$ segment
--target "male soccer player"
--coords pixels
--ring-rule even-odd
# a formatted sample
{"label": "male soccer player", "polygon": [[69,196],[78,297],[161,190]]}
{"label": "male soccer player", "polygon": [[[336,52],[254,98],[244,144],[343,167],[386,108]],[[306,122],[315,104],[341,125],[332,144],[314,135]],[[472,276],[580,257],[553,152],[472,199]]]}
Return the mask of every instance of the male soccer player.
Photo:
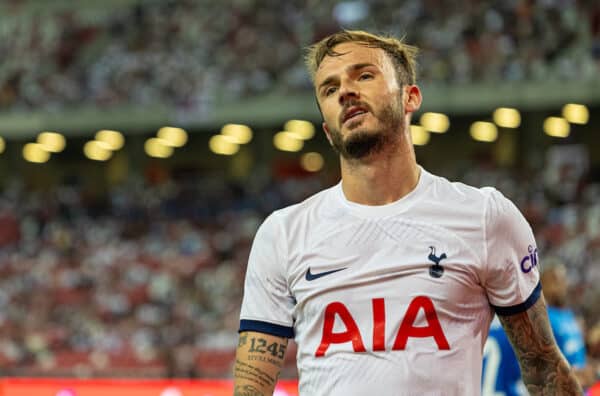
{"label": "male soccer player", "polygon": [[312,46],[307,59],[326,136],[340,157],[342,181],[299,204],[274,212],[262,224],[255,237],[248,264],[241,314],[239,343],[234,370],[234,395],[271,395],[283,361],[288,338],[294,337],[298,347],[299,392],[304,396],[403,395],[480,395],[482,352],[494,311],[498,314],[520,360],[525,384],[533,395],[575,395],[581,391],[567,363],[558,350],[552,336],[540,287],[536,245],[530,227],[515,206],[494,188],[477,189],[432,175],[417,164],[409,129],[412,114],[420,108],[422,94],[415,82],[415,49],[397,40],[359,31],[341,31]]}

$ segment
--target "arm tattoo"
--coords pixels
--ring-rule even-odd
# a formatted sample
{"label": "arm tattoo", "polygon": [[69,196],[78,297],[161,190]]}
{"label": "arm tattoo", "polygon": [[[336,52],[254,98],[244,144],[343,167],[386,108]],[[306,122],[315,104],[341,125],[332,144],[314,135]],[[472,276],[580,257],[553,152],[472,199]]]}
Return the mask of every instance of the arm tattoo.
{"label": "arm tattoo", "polygon": [[[248,350],[249,353],[257,353],[261,354],[250,358],[253,360],[257,360],[266,361],[280,368],[283,363],[281,359],[283,359],[285,354],[286,346],[287,345],[275,342],[269,344],[266,339],[259,337],[250,337],[250,346]],[[244,345],[246,341],[244,338]]]}
{"label": "arm tattoo", "polygon": [[274,386],[278,378],[275,378],[259,368],[243,362],[236,358],[234,369],[234,374],[236,378],[243,379],[268,387],[270,386]]}
{"label": "arm tattoo", "polygon": [[236,386],[234,392],[233,396],[263,396],[262,392],[261,392],[255,387],[251,385],[243,385],[241,386]]}
{"label": "arm tattoo", "polygon": [[234,376],[236,380],[241,382],[241,384],[236,384],[234,391],[234,396],[263,396],[263,389],[273,389],[278,379],[279,371],[283,365],[285,352],[287,345],[287,340],[284,342],[276,342],[272,337],[268,339],[255,334],[241,333],[238,344],[238,353],[234,366]]}
{"label": "arm tattoo", "polygon": [[247,334],[245,333],[241,333],[243,334],[240,334],[238,343],[238,347],[241,346],[246,345],[247,341]]}
{"label": "arm tattoo", "polygon": [[548,319],[544,301],[542,296],[531,308],[524,312],[509,316],[499,316],[500,319],[518,358],[524,383],[532,396],[541,395],[583,395],[582,391],[567,362],[557,347]]}

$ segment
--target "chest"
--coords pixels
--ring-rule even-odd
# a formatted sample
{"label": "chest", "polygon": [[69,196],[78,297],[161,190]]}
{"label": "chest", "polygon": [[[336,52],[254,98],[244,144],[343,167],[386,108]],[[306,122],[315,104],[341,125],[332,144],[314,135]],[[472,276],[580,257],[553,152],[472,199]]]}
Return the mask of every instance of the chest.
{"label": "chest", "polygon": [[291,246],[290,255],[292,262],[288,282],[299,307],[308,310],[321,310],[324,305],[336,300],[360,311],[372,309],[373,299],[382,299],[389,306],[408,306],[415,297],[424,296],[439,304],[467,308],[474,304],[474,295],[480,296],[482,292],[479,278],[482,264],[472,246],[455,233],[435,224],[391,221],[365,221],[334,229],[323,235],[309,238],[303,246]]}

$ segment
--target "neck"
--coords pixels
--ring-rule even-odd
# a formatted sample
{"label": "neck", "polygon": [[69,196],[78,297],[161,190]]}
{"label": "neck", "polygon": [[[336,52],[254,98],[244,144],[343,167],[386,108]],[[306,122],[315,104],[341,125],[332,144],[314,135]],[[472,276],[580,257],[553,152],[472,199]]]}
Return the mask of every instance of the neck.
{"label": "neck", "polygon": [[382,205],[396,201],[408,194],[416,187],[420,176],[420,170],[417,164],[413,146],[408,136],[402,136],[396,144],[387,146],[385,150],[371,155],[367,158],[356,160],[341,159],[342,188],[345,196],[350,201],[366,205]]}

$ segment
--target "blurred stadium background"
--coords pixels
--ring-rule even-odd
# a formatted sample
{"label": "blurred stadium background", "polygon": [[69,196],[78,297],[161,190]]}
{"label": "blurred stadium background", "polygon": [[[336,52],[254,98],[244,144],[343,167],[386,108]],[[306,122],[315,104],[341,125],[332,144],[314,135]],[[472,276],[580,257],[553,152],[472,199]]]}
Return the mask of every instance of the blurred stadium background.
{"label": "blurred stadium background", "polygon": [[[1,377],[130,378],[230,378],[245,267],[253,235],[263,218],[271,211],[300,200],[339,179],[338,164],[320,129],[320,119],[302,61],[302,47],[343,27],[388,32],[420,47],[419,77],[424,93],[424,109],[415,117],[412,131],[419,162],[434,173],[479,186],[494,185],[517,204],[534,228],[542,258],[558,258],[568,266],[571,302],[586,330],[589,359],[600,359],[600,5],[595,0],[422,0],[277,1],[273,0],[198,1],[142,0],[0,0],[0,352]],[[294,350],[292,346],[282,378],[295,378]]]}

